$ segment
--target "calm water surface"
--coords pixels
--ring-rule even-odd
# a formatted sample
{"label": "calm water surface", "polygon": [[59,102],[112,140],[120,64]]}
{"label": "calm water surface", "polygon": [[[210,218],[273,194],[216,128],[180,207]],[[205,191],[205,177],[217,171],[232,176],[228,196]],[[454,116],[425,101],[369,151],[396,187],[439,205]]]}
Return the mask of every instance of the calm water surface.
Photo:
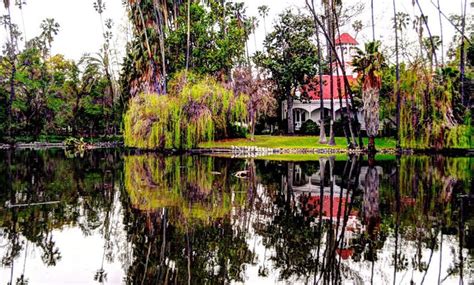
{"label": "calm water surface", "polygon": [[378,156],[375,163],[370,165],[364,157],[327,157],[309,162],[279,162],[254,159],[236,159],[199,156],[163,156],[152,154],[132,155],[113,150],[88,152],[81,157],[75,157],[61,150],[0,152],[0,284],[227,284],[231,283],[266,284],[472,284],[474,277],[474,196],[473,188],[474,157],[412,156]]}

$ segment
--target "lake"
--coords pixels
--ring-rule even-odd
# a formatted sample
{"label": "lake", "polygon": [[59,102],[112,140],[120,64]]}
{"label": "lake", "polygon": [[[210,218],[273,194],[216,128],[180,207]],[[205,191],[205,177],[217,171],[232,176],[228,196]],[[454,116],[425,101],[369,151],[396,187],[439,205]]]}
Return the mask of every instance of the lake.
{"label": "lake", "polygon": [[402,156],[380,155],[371,163],[364,157],[340,155],[302,162],[289,162],[203,156],[164,156],[152,153],[138,154],[111,149],[75,154],[59,149],[55,150],[0,152],[0,284],[284,284],[459,284],[474,282],[474,157],[416,156]]}

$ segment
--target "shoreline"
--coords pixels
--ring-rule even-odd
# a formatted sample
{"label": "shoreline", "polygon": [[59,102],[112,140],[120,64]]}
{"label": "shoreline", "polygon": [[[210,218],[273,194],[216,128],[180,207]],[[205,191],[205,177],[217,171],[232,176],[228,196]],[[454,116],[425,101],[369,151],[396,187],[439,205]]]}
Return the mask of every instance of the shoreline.
{"label": "shoreline", "polygon": [[[251,146],[239,147],[235,146],[229,147],[200,147],[187,150],[179,150],[173,149],[169,150],[149,149],[142,149],[126,147],[123,142],[115,141],[109,142],[100,142],[87,144],[85,150],[103,149],[112,148],[121,148],[136,153],[146,153],[175,154],[215,154],[232,155],[236,157],[275,156],[282,155],[334,155],[340,154],[357,155],[367,155],[367,148],[359,149],[318,147],[312,148],[287,148],[283,147],[273,148],[267,148]],[[474,149],[443,149],[439,150],[433,149],[402,149],[398,151],[394,148],[382,148],[377,150],[376,154],[409,155],[434,155],[439,154],[443,155],[466,156],[474,156]],[[40,142],[32,142],[30,143],[22,143],[8,144],[0,143],[0,150],[36,150],[59,149],[65,149],[69,148],[64,143]]]}

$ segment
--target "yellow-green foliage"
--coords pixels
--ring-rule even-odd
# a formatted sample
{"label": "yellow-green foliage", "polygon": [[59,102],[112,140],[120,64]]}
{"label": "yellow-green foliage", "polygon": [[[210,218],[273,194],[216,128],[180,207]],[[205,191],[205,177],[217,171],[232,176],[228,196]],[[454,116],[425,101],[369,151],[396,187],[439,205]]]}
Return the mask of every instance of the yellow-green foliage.
{"label": "yellow-green foliage", "polygon": [[[242,206],[245,201],[244,183],[236,183],[243,188],[235,189],[229,189],[230,185],[226,181],[228,174],[226,168],[218,169],[220,173],[214,172],[214,159],[210,157],[184,156],[162,156],[151,154],[143,155],[125,156],[124,161],[124,171],[125,189],[129,197],[132,207],[138,210],[146,212],[154,212],[159,211],[163,208],[168,208],[176,224],[184,220],[197,220],[203,222],[209,222],[228,215],[233,207]],[[234,194],[233,202],[231,198]]]}
{"label": "yellow-green foliage", "polygon": [[189,149],[197,146],[200,142],[213,140],[216,134],[227,135],[226,128],[231,122],[245,122],[247,115],[246,103],[248,99],[244,96],[234,96],[234,93],[210,77],[199,77],[195,75],[182,73],[170,82],[170,91],[169,95],[143,94],[132,98],[124,118],[124,141],[127,146],[148,149]]}
{"label": "yellow-green foliage", "polygon": [[[438,71],[439,73],[435,75],[425,69],[424,65],[419,63],[415,63],[407,69],[402,70],[400,81],[401,106],[400,113],[400,135],[402,147],[422,149],[431,148],[441,149],[444,148],[470,148],[472,129],[470,123],[461,124],[454,119],[453,103],[455,96],[459,97],[453,82],[453,77]],[[469,113],[464,116],[470,117]]]}

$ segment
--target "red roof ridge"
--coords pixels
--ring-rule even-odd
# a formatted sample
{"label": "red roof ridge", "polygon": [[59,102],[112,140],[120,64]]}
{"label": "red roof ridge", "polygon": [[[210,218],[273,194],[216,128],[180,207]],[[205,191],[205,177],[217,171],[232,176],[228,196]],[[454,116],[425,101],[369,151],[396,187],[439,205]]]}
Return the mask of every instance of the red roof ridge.
{"label": "red roof ridge", "polygon": [[353,45],[358,45],[358,43],[351,35],[347,33],[343,33],[335,40],[335,44],[338,45],[346,44]]}

